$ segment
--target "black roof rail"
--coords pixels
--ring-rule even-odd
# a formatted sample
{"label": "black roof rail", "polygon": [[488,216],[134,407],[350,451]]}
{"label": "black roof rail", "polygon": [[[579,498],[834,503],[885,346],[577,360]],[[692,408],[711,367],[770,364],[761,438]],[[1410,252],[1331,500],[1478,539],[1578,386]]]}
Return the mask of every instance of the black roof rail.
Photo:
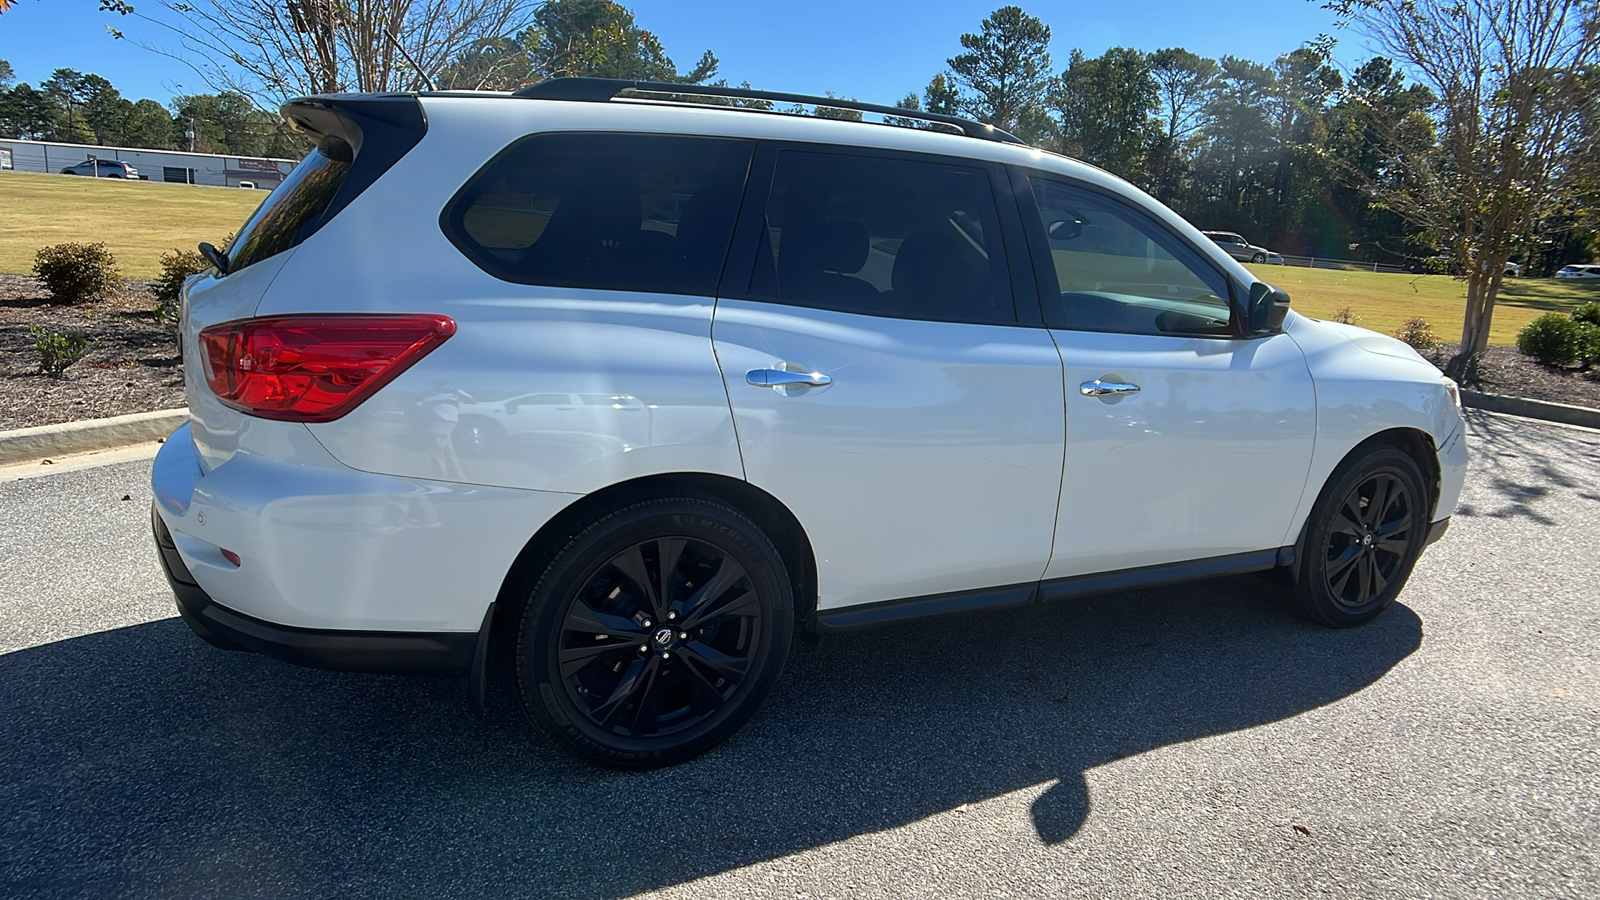
{"label": "black roof rail", "polygon": [[730,98],[799,104],[872,113],[880,115],[934,122],[955,128],[966,136],[1005,143],[1024,144],[1022,140],[1009,133],[986,124],[951,115],[866,103],[853,100],[729,87],[588,77],[558,77],[520,88],[512,93],[514,97],[537,99],[592,102],[606,102],[625,92]]}

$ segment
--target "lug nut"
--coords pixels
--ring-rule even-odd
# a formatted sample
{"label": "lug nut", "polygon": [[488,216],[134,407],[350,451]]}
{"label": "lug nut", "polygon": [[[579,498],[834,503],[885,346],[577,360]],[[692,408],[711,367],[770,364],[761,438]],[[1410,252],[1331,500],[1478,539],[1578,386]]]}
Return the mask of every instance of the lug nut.
{"label": "lug nut", "polygon": [[640,653],[647,653],[649,649],[648,645],[643,645],[643,644],[638,647]]}
{"label": "lug nut", "polygon": [[687,640],[687,632],[679,632],[678,636],[680,640]]}
{"label": "lug nut", "polygon": [[647,617],[642,623],[642,628],[648,628],[652,627],[652,622]]}
{"label": "lug nut", "polygon": [[667,618],[670,620],[675,620],[677,617],[677,611],[669,611],[667,614]]}
{"label": "lug nut", "polygon": [[670,659],[670,652],[663,651],[661,655],[661,660],[666,660]]}

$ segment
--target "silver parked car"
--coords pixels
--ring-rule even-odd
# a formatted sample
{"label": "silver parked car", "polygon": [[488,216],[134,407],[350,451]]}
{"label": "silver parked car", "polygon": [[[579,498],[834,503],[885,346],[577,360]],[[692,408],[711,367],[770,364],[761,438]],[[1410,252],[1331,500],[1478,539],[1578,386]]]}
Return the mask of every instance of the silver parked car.
{"label": "silver parked car", "polygon": [[137,169],[127,163],[116,160],[105,160],[90,158],[81,163],[64,168],[60,174],[125,179],[135,179],[139,178]]}
{"label": "silver parked car", "polygon": [[[1221,248],[1236,260],[1260,264],[1269,262],[1269,257],[1278,256],[1265,248],[1253,245],[1240,235],[1232,232],[1206,231],[1202,233],[1218,244]],[[1277,259],[1281,263],[1281,255]]]}

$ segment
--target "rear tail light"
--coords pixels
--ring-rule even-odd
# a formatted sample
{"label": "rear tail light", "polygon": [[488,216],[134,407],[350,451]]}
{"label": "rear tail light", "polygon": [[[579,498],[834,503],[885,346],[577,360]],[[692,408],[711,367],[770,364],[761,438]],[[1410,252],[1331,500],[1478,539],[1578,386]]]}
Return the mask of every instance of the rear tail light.
{"label": "rear tail light", "polygon": [[312,423],[332,421],[349,412],[455,333],[455,323],[447,317],[432,315],[323,315],[267,317],[225,323],[201,331],[199,339],[203,368],[209,387],[224,404],[247,414],[269,419]]}

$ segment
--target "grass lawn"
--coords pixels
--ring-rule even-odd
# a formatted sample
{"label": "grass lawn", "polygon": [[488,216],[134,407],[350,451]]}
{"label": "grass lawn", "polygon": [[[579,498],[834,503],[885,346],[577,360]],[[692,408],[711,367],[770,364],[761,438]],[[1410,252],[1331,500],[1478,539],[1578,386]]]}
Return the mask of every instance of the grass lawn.
{"label": "grass lawn", "polygon": [[[1290,293],[1293,309],[1316,318],[1330,318],[1341,308],[1350,307],[1359,317],[1354,324],[1391,335],[1411,316],[1422,316],[1442,341],[1458,342],[1464,317],[1465,283],[1444,275],[1385,274],[1314,269],[1286,266],[1259,265],[1248,267],[1263,280]],[[1490,344],[1513,345],[1517,331],[1546,311],[1567,312],[1583,302],[1600,301],[1600,281],[1506,278],[1496,301],[1490,339]]]}
{"label": "grass lawn", "polygon": [[193,249],[200,240],[216,243],[238,229],[267,195],[266,191],[53,175],[0,172],[0,273],[30,274],[36,250],[44,246],[70,241],[105,242],[114,254],[125,277],[154,279],[159,273],[159,256],[172,248]]}

